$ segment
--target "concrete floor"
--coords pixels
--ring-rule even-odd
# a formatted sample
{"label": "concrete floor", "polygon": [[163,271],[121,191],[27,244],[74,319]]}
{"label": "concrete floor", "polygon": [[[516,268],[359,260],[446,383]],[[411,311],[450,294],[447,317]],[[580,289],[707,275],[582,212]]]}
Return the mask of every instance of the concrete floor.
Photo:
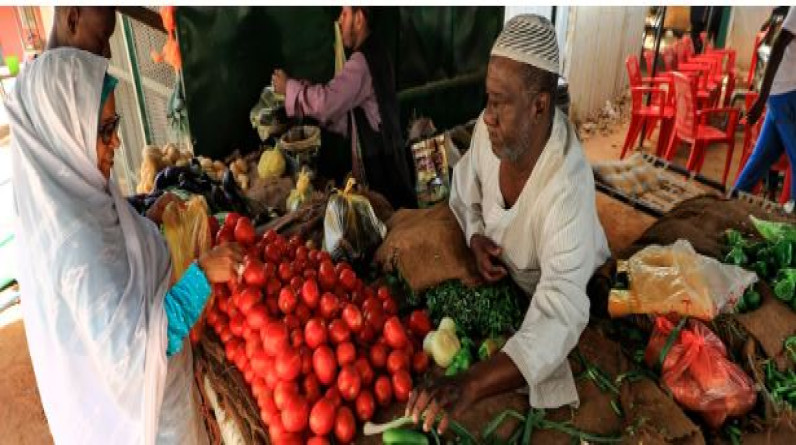
{"label": "concrete floor", "polygon": [[[19,305],[0,313],[0,402],[0,445],[11,444],[42,444],[53,443],[40,402],[29,357]],[[629,244],[654,222],[654,219],[598,192],[597,199],[598,210],[612,250],[616,251]],[[609,135],[596,135],[583,142],[585,152],[591,162],[618,159],[627,127],[626,123],[613,126]],[[712,147],[708,153],[703,175],[713,178],[720,179],[724,163],[725,147]],[[736,146],[731,178],[735,176],[741,148],[739,142]],[[687,157],[687,150],[682,149],[675,161],[684,164]],[[0,145],[0,155],[6,156],[8,149]],[[0,171],[8,164],[4,161],[0,161]],[[1,203],[4,209],[9,203]],[[654,142],[646,145],[654,146]]]}

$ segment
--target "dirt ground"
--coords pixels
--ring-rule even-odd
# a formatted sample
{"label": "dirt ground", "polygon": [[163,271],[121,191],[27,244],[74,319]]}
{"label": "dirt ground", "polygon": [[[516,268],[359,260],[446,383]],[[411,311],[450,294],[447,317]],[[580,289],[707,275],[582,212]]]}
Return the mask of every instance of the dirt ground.
{"label": "dirt ground", "polygon": [[[0,445],[11,444],[46,444],[52,441],[37,390],[30,360],[19,306],[18,305],[0,313],[0,402]],[[597,197],[598,211],[612,251],[616,253],[629,245],[656,220],[598,192]],[[591,162],[618,159],[627,129],[627,123],[612,126],[608,134],[597,134],[587,138],[583,143],[586,154]],[[720,180],[726,151],[725,146],[714,146],[709,150],[702,175]],[[729,181],[734,181],[741,152],[741,142],[739,137],[735,152]],[[683,147],[674,162],[684,164],[688,154]],[[645,143],[645,147],[654,147],[655,136],[652,142]]]}

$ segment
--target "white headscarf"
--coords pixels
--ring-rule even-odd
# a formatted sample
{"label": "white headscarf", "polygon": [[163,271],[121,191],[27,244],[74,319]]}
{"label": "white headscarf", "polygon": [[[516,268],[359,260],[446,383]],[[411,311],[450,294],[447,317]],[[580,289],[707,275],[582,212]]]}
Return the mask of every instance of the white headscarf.
{"label": "white headscarf", "polygon": [[[65,48],[48,51],[28,65],[20,75],[7,104],[12,134],[12,181],[16,211],[23,312],[29,347],[43,404],[55,443],[149,444],[165,434],[194,436],[194,431],[185,432],[185,423],[196,420],[196,409],[191,400],[192,379],[190,350],[166,362],[166,318],[162,302],[168,289],[171,265],[168,249],[155,224],[136,214],[113,181],[107,182],[98,169],[96,149],[101,93],[108,60],[81,50]],[[158,421],[162,403],[165,417],[169,402],[180,403],[180,420]]]}

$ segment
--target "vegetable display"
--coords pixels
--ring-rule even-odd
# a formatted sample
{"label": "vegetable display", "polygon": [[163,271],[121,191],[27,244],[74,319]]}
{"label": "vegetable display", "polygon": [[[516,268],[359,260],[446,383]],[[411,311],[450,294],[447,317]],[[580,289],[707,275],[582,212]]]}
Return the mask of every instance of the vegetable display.
{"label": "vegetable display", "polygon": [[504,280],[499,283],[472,288],[468,288],[458,281],[449,281],[427,291],[425,297],[432,321],[438,321],[447,316],[452,317],[460,331],[469,337],[482,338],[513,332],[520,327],[530,299],[510,280]]}
{"label": "vegetable display", "polygon": [[415,333],[422,323],[409,330],[397,315],[395,303],[388,289],[367,287],[346,263],[333,264],[328,253],[309,248],[297,237],[286,239],[272,230],[257,239],[248,218],[230,213],[215,235],[217,240],[236,240],[247,252],[239,280],[215,287],[215,300],[208,312],[207,320],[224,344],[227,359],[241,371],[259,406],[262,419],[273,443],[282,443],[333,440],[337,443],[349,443],[356,437],[358,422],[369,421],[380,407],[407,400],[413,387],[413,374],[426,372],[429,359],[420,348],[422,336]]}

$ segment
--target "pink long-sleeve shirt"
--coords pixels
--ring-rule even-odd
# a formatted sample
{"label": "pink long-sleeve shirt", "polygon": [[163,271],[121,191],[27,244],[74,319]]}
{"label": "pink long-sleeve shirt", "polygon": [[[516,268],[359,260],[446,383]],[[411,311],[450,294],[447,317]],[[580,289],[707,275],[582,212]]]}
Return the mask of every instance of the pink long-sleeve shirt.
{"label": "pink long-sleeve shirt", "polygon": [[[288,116],[307,116],[315,118],[327,129],[348,137],[348,114],[358,107],[362,108],[371,127],[377,132],[380,127],[381,119],[370,72],[364,55],[360,52],[355,52],[344,65],[342,71],[326,84],[311,84],[305,81],[289,79],[286,85],[286,100],[285,105]],[[352,143],[356,143],[356,133],[352,137]]]}

